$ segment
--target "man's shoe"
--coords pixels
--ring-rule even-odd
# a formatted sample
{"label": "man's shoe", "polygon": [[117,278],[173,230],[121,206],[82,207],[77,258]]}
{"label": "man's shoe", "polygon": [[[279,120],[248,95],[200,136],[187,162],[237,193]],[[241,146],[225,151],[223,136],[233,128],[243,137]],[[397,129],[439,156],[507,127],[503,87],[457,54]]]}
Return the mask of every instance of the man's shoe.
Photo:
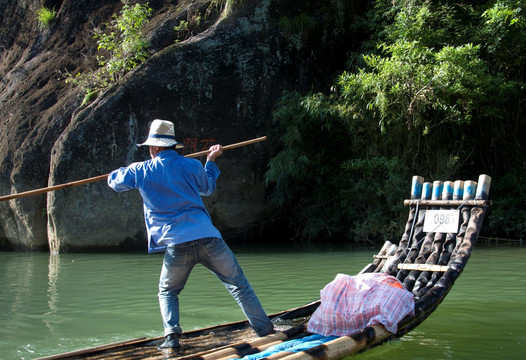
{"label": "man's shoe", "polygon": [[177,334],[173,333],[166,336],[164,342],[158,346],[158,349],[162,350],[163,349],[177,349],[180,347],[179,340],[179,334]]}
{"label": "man's shoe", "polygon": [[269,329],[268,329],[264,332],[257,333],[257,334],[259,337],[263,337],[268,335],[273,334],[276,332],[274,328],[272,327]]}

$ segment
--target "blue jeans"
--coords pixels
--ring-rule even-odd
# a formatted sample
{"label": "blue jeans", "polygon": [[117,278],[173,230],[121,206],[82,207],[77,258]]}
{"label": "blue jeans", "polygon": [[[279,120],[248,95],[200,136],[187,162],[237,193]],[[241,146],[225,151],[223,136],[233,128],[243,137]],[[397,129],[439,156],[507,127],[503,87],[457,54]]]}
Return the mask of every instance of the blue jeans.
{"label": "blue jeans", "polygon": [[178,296],[183,289],[194,266],[199,263],[211,270],[219,279],[238,303],[257,335],[262,336],[270,332],[274,327],[262,307],[253,289],[246,278],[234,255],[226,243],[221,238],[205,238],[172,246],[166,247],[159,285],[159,300],[164,329],[164,336],[174,333],[181,335],[182,331],[180,324]]}

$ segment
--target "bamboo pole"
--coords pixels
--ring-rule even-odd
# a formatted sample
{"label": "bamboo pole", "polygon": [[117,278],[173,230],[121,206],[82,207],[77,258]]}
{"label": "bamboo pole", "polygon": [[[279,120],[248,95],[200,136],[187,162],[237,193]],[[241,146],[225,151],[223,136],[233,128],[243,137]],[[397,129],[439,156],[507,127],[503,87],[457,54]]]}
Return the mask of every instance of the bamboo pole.
{"label": "bamboo pole", "polygon": [[249,353],[258,353],[263,351],[273,346],[284,342],[287,338],[279,337],[277,340],[265,342],[259,345],[248,348],[238,349],[234,348],[230,348],[220,351],[201,356],[198,360],[221,360],[238,359],[243,357]]}
{"label": "bamboo pole", "polygon": [[330,360],[335,360],[343,358],[345,356],[356,353],[364,349],[388,338],[393,335],[381,325],[371,325],[363,330],[352,335],[341,337],[318,346],[311,349],[296,353],[290,354],[279,359],[284,360],[317,360],[321,359]]}
{"label": "bamboo pole", "polygon": [[[24,192],[9,195],[1,196],[0,198],[0,202],[24,197],[30,196],[63,189],[95,182],[99,181],[106,180],[110,173],[106,174],[84,179],[63,184],[56,185]],[[228,150],[245,146],[266,140],[268,138],[265,136],[245,141],[228,145],[222,147],[223,150]],[[204,151],[198,152],[187,155],[184,157],[194,158],[206,155],[211,151],[209,149]]]}
{"label": "bamboo pole", "polygon": [[[178,360],[218,360],[233,359],[242,357],[249,353],[263,351],[269,347],[280,343],[306,330],[306,325],[300,325],[298,327],[283,331],[279,331],[273,334],[268,335],[264,337],[260,337],[247,342],[243,341],[238,343],[227,345],[223,347],[177,357]],[[150,360],[159,360],[166,359],[166,355],[162,354],[144,358]],[[181,342],[184,349],[184,337]]]}
{"label": "bamboo pole", "polygon": [[101,351],[112,348],[118,346],[127,346],[142,342],[147,338],[145,337],[141,337],[133,339],[115,342],[113,343],[97,346],[85,349],[77,350],[55,355],[48,356],[39,358],[38,360],[51,360],[60,359],[68,357],[72,357],[94,352]]}

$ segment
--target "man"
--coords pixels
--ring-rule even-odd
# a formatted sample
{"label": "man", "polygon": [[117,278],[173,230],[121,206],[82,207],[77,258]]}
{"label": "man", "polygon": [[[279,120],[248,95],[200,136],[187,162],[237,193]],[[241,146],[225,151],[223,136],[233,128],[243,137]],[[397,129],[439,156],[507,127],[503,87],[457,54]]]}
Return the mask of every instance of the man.
{"label": "man", "polygon": [[149,146],[151,159],[114,170],[108,177],[108,185],[118,192],[134,189],[138,189],[142,197],[148,239],[149,253],[165,251],[163,265],[160,277],[158,295],[163,322],[165,339],[159,348],[166,349],[178,348],[182,330],[180,324],[178,295],[183,289],[193,267],[199,262],[212,271],[225,286],[239,304],[248,320],[258,336],[264,336],[273,331],[273,326],[232,252],[222,238],[220,233],[214,226],[201,198],[214,192],[220,172],[214,160],[223,153],[221,145],[215,145],[211,147],[204,167],[198,160],[187,158],[178,154],[176,149],[184,147],[175,140],[174,126],[172,122],[157,119],[152,122],[147,140],[137,146]]}

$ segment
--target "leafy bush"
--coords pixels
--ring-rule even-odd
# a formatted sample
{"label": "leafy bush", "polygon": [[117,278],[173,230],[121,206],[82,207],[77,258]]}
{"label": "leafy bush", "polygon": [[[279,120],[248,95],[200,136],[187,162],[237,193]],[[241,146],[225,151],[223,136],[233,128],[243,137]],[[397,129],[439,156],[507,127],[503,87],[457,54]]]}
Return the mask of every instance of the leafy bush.
{"label": "leafy bush", "polygon": [[148,23],[152,10],[147,3],[142,5],[138,3],[133,6],[131,6],[128,0],[122,0],[123,7],[119,15],[113,15],[113,20],[107,26],[108,30],[105,32],[98,30],[95,31],[95,38],[97,39],[98,49],[103,53],[97,57],[99,68],[87,74],[78,73],[76,76],[70,76],[65,80],[79,86],[83,89],[86,95],[83,104],[90,101],[103,89],[118,81],[124,75],[149,57],[147,50],[148,45],[142,34],[142,28]]}

